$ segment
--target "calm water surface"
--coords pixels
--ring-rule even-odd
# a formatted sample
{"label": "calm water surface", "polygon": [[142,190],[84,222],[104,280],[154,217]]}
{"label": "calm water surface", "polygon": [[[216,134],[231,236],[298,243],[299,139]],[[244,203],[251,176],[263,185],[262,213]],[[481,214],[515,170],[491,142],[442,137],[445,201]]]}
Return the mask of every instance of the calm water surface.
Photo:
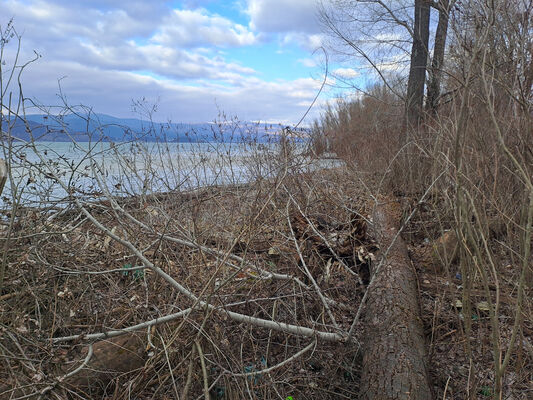
{"label": "calm water surface", "polygon": [[[236,184],[273,176],[287,168],[291,174],[312,169],[336,166],[336,161],[311,162],[306,155],[306,144],[292,144],[287,148],[283,148],[278,144],[248,143],[106,143],[37,142],[34,147],[14,144],[11,154],[5,144],[3,149],[5,159],[11,159],[12,180],[7,183],[2,198],[3,207],[9,205],[11,193],[15,193],[22,203],[32,205],[60,204],[66,200],[69,192],[87,200],[108,193],[117,196],[130,196],[136,194],[147,194],[156,192],[181,191],[209,185]],[[288,148],[291,157],[285,157]]]}

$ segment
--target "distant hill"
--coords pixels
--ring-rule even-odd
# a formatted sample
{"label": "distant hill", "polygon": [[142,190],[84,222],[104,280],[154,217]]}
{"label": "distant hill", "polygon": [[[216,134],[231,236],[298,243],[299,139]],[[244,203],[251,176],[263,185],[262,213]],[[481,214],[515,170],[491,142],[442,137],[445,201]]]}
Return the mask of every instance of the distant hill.
{"label": "distant hill", "polygon": [[2,136],[4,136],[4,132],[9,131],[12,137],[15,137],[27,141],[33,140],[38,141],[72,141],[73,139],[77,141],[88,141],[87,135],[72,132],[69,137],[66,133],[59,130],[50,129],[46,126],[38,122],[28,119],[24,122],[22,119],[18,118],[16,120],[10,119],[9,123],[5,120],[3,121],[2,130]]}
{"label": "distant hill", "polygon": [[157,123],[131,118],[119,118],[103,114],[92,114],[90,119],[74,114],[68,114],[57,116],[36,114],[27,116],[27,124],[20,119],[16,120],[11,130],[11,135],[24,140],[28,140],[32,137],[38,141],[69,141],[74,140],[82,142],[92,140],[119,141],[137,140],[148,141],[189,142],[225,142],[251,140],[261,142],[276,141],[278,137],[277,132],[281,131],[282,127],[278,125],[266,124],[258,124],[250,122],[228,123],[217,124],[213,123]]}

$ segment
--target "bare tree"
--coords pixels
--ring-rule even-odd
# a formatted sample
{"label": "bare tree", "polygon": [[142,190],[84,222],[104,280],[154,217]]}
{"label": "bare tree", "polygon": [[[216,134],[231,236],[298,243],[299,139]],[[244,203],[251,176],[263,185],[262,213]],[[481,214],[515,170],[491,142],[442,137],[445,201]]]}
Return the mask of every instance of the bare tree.
{"label": "bare tree", "polygon": [[407,121],[410,126],[416,126],[420,120],[423,106],[425,84],[428,54],[429,38],[430,8],[428,0],[415,0],[414,7],[414,21],[412,45],[409,74],[407,89],[406,110]]}
{"label": "bare tree", "polygon": [[426,108],[430,113],[435,113],[438,105],[442,80],[444,61],[449,20],[450,9],[456,1],[440,0],[436,3],[431,4],[438,10],[439,16],[434,42],[432,63],[429,71],[430,75],[428,84],[426,104]]}
{"label": "bare tree", "polygon": [[[328,48],[340,56],[340,60],[354,64],[354,56],[364,60],[383,82],[388,89],[404,100],[406,120],[410,126],[417,126],[424,110],[424,93],[428,77],[426,109],[433,110],[438,106],[444,63],[448,27],[449,11],[456,1],[442,0],[435,1],[427,0],[403,1],[365,0],[352,1],[331,0],[321,3],[319,14],[320,20],[331,39]],[[438,10],[438,22],[433,42],[430,40],[431,8]],[[399,79],[400,85],[394,83],[398,74],[407,76],[407,85],[404,79]]]}
{"label": "bare tree", "polygon": [[[325,32],[328,36],[327,48],[335,55],[338,61],[361,69],[365,74],[369,72],[374,75],[392,92],[401,99],[405,98],[404,85],[396,79],[398,74],[407,64],[409,59],[411,38],[413,34],[413,25],[409,11],[410,6],[401,1],[363,0],[354,1],[340,0],[325,0],[320,3],[318,16]],[[334,77],[348,85],[353,83],[341,77]],[[365,88],[352,86],[360,91]],[[359,66],[357,61],[362,59],[363,63]]]}

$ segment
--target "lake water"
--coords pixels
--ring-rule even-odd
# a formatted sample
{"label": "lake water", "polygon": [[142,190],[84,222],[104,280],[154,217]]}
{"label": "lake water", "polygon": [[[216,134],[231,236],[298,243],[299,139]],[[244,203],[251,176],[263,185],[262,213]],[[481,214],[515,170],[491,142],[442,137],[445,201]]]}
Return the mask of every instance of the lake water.
{"label": "lake water", "polygon": [[[39,206],[60,205],[66,201],[70,193],[84,199],[90,200],[107,193],[117,196],[127,196],[159,192],[182,191],[210,185],[237,184],[274,176],[287,168],[289,174],[336,166],[340,163],[335,160],[312,161],[307,155],[307,143],[292,143],[284,147],[277,143],[149,143],[142,142],[116,143],[101,142],[97,143],[38,142],[34,145],[14,144],[11,152],[5,144],[2,149],[4,159],[11,160],[12,181],[7,181],[2,198],[3,207],[9,206],[13,192],[23,205]],[[291,157],[285,157],[288,151]]]}

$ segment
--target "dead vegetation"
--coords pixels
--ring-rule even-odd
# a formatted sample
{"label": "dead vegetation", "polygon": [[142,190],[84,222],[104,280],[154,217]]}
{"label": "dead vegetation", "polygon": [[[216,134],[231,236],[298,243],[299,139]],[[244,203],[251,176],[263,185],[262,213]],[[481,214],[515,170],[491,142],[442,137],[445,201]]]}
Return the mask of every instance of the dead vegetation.
{"label": "dead vegetation", "polygon": [[[438,25],[446,24],[448,37],[437,46],[438,27],[432,44],[425,29],[427,59],[433,56],[432,65],[418,64],[429,82],[442,78],[442,82],[435,87],[428,84],[427,99],[406,97],[404,76],[387,73],[379,57],[389,48],[413,44],[417,38],[404,31],[409,40],[384,41],[380,45],[381,53],[371,53],[366,39],[380,41],[379,34],[373,39],[369,33],[391,24],[401,32],[405,8],[392,9],[382,2],[326,2],[333,7],[323,11],[331,35],[338,39],[336,50],[364,59],[382,81],[353,101],[345,100],[329,107],[314,129],[318,149],[338,151],[361,176],[376,174],[378,178],[368,191],[376,199],[380,193],[393,193],[402,204],[403,237],[407,242],[413,264],[419,275],[423,319],[429,344],[430,367],[436,398],[457,399],[491,398],[526,399],[533,395],[532,309],[533,263],[531,255],[533,215],[532,111],[533,97],[532,9],[531,2],[503,1],[465,1],[415,2],[414,7],[424,8],[426,29],[430,6],[439,10]],[[406,107],[419,101],[419,114],[415,124]],[[348,20],[362,22],[352,30],[347,28]],[[436,99],[432,92],[436,87],[441,93]],[[415,24],[423,18],[422,12],[415,17]],[[446,57],[437,60],[437,51]],[[414,68],[412,56],[409,77]]]}
{"label": "dead vegetation", "polygon": [[[384,85],[377,85],[357,100],[340,102],[330,107],[315,128],[319,148],[338,151],[363,176],[377,173],[378,178],[368,191],[376,198],[381,193],[393,193],[402,204],[403,237],[407,242],[413,264],[419,276],[423,320],[429,344],[430,370],[436,398],[457,399],[491,398],[526,399],[533,394],[532,300],[533,272],[531,253],[532,199],[532,98],[531,6],[521,2],[499,1],[490,4],[474,1],[467,4],[458,2],[450,12],[450,41],[441,98],[436,109],[424,115],[415,127],[403,124],[405,100]],[[397,77],[393,76],[386,83],[395,84]],[[414,218],[406,220],[415,210]]]}
{"label": "dead vegetation", "polygon": [[[3,244],[0,302],[0,397],[10,399],[37,397],[68,398],[356,398],[360,391],[362,357],[359,344],[366,321],[381,314],[369,315],[362,300],[376,274],[372,268],[378,244],[369,234],[371,213],[379,204],[393,199],[401,204],[392,211],[407,246],[420,293],[421,317],[428,348],[430,385],[436,399],[529,399],[533,392],[533,331],[531,245],[533,220],[531,76],[531,7],[517,10],[510,1],[491,4],[473,1],[451,14],[449,58],[439,103],[414,126],[404,125],[405,99],[378,84],[359,100],[342,102],[327,109],[313,131],[316,149],[336,151],[345,161],[346,167],[318,171],[286,148],[252,154],[248,165],[254,180],[245,186],[236,178],[227,185],[204,185],[208,167],[202,160],[193,178],[203,189],[181,190],[173,170],[165,169],[161,178],[168,190],[151,190],[150,181],[113,149],[109,154],[120,157],[129,197],[117,195],[89,151],[84,169],[92,188],[81,187],[68,173],[74,172],[65,160],[52,162],[34,143],[12,142],[7,123],[3,151],[10,170],[10,194],[4,202],[1,239]],[[42,157],[32,161],[25,156],[30,150]],[[31,193],[41,194],[38,206],[32,203]],[[63,197],[54,194],[52,187],[61,187]]]}
{"label": "dead vegetation", "polygon": [[[61,211],[62,215],[52,219],[50,214],[33,211],[32,218],[23,218],[11,234],[1,308],[2,356],[9,368],[1,368],[2,398],[47,395],[63,397],[81,397],[194,398],[208,391],[213,398],[311,396],[350,398],[358,391],[359,346],[304,337],[247,323],[238,323],[220,309],[262,320],[269,320],[338,334],[349,329],[368,278],[368,264],[375,247],[366,234],[367,209],[357,184],[343,183],[344,169],[295,176],[290,174],[253,184],[205,188],[183,194],[146,196],[141,207],[131,199],[84,204],[91,216],[115,235],[128,240],[148,260],[213,308],[196,305],[175,289],[128,248],[104,233],[77,207]],[[154,322],[125,335],[123,329],[149,321]],[[172,321],[161,324],[155,319],[182,313]]]}

